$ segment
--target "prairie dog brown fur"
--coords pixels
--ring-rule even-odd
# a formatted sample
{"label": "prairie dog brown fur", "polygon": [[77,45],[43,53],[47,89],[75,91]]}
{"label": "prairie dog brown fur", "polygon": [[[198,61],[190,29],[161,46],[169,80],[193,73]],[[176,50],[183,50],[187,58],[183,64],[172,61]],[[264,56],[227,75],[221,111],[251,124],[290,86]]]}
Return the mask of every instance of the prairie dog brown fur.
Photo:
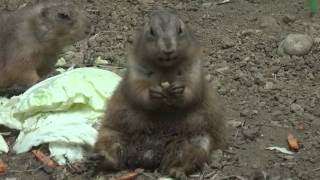
{"label": "prairie dog brown fur", "polygon": [[223,109],[218,98],[209,87],[208,83],[204,78],[201,65],[201,47],[187,26],[175,13],[168,11],[154,11],[148,21],[138,33],[128,57],[129,64],[127,72],[109,102],[104,119],[100,128],[98,139],[93,150],[103,157],[103,163],[106,169],[136,168],[140,167],[153,169],[158,168],[164,173],[179,178],[185,178],[187,174],[191,173],[201,168],[204,163],[208,161],[211,151],[221,147],[224,142],[224,132]]}
{"label": "prairie dog brown fur", "polygon": [[57,60],[57,56],[64,47],[82,39],[86,37],[90,29],[90,24],[85,12],[75,5],[66,1],[51,1],[47,0],[32,5],[28,5],[10,13],[3,13],[0,17],[0,88],[9,88],[15,86],[28,87],[39,81],[41,77],[46,76],[54,70],[54,66]]}

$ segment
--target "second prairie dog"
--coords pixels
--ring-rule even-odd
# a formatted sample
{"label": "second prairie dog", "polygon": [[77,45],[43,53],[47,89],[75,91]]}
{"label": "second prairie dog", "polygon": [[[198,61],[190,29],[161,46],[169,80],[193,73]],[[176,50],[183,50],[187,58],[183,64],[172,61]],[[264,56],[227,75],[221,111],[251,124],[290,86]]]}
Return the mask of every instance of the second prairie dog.
{"label": "second prairie dog", "polygon": [[155,11],[151,15],[143,28],[138,32],[128,59],[129,66],[127,72],[111,98],[99,131],[98,139],[93,151],[102,157],[103,168],[116,170],[128,168],[159,168],[161,172],[179,178],[185,178],[189,174],[202,168],[203,164],[209,160],[210,154],[213,150],[222,147],[225,141],[225,127],[223,115],[223,106],[205,79],[201,64],[201,47],[187,26],[178,15],[170,11]]}
{"label": "second prairie dog", "polygon": [[2,13],[0,17],[0,23],[1,27],[0,32],[0,88],[8,88],[16,86],[28,87],[39,81],[41,77],[43,77],[54,71],[54,66],[57,61],[57,56],[65,46],[70,45],[80,40],[85,38],[90,30],[90,24],[85,11],[73,4],[65,1],[51,1],[47,0],[32,5],[28,5],[10,13]]}

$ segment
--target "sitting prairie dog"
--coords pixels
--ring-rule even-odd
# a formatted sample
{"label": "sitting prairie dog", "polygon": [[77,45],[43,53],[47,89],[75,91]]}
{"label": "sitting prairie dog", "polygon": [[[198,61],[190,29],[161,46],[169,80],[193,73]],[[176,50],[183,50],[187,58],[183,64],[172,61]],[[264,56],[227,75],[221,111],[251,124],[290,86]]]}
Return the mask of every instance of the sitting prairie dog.
{"label": "sitting prairie dog", "polygon": [[13,12],[1,14],[0,19],[0,88],[23,87],[28,87],[36,83],[43,77],[54,71],[54,66],[57,61],[57,56],[65,46],[70,45],[86,37],[90,30],[90,24],[85,11],[73,4],[66,1],[53,1],[45,0],[32,5],[28,5]]}
{"label": "sitting prairie dog", "polygon": [[205,79],[201,64],[201,47],[187,26],[178,15],[170,11],[156,11],[151,14],[148,21],[138,33],[128,57],[128,69],[124,77],[111,98],[99,131],[98,139],[94,148],[94,152],[102,157],[103,168],[107,170],[116,170],[128,168],[147,168],[152,169],[159,168],[161,172],[179,178],[184,178],[189,174],[201,168],[205,162],[209,161],[210,153],[215,149],[222,147],[225,140],[225,127],[223,117],[223,106]]}

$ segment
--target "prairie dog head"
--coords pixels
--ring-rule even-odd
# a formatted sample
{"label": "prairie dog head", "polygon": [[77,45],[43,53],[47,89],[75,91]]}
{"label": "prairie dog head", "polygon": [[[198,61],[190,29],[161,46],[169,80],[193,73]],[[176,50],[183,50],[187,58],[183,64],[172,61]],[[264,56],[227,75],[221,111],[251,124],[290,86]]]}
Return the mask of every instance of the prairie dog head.
{"label": "prairie dog head", "polygon": [[44,3],[39,3],[37,8],[38,12],[37,16],[34,21],[34,26],[36,33],[37,38],[38,37],[39,41],[46,42],[54,41],[57,43],[61,43],[64,45],[71,44],[86,37],[90,30],[91,25],[88,19],[86,12],[79,7],[74,4],[67,2],[60,1],[56,2],[45,1]]}
{"label": "prairie dog head", "polygon": [[192,55],[198,47],[198,45],[193,36],[189,30],[187,26],[179,16],[173,12],[164,10],[162,11],[156,11],[151,14],[148,20],[145,24],[141,32],[139,33],[135,47],[136,53],[139,53],[140,57],[145,61],[149,61],[154,64],[164,67],[170,67],[183,61],[187,61]]}

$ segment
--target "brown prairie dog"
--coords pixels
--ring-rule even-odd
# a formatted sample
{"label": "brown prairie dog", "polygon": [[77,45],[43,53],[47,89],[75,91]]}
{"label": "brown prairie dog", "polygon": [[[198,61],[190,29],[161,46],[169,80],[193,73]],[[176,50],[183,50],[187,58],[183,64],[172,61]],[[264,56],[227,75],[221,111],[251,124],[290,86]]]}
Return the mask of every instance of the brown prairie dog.
{"label": "brown prairie dog", "polygon": [[161,172],[179,178],[184,178],[188,174],[200,169],[204,163],[208,161],[211,151],[221,147],[225,141],[224,130],[223,109],[220,101],[209,87],[207,81],[205,81],[201,66],[201,51],[200,46],[187,26],[178,15],[170,11],[155,11],[150,16],[149,20],[138,33],[129,55],[128,64],[128,70],[109,102],[94,150],[97,153],[103,157],[102,161],[106,169],[112,169],[135,168],[139,167],[152,169],[159,168]]}
{"label": "brown prairie dog", "polygon": [[0,23],[1,27],[0,32],[0,88],[8,88],[16,86],[28,87],[39,81],[41,77],[46,76],[54,70],[54,66],[57,60],[57,56],[65,46],[70,45],[80,40],[85,38],[90,30],[90,24],[86,16],[86,12],[73,4],[66,1],[51,1],[47,0],[32,5],[28,5],[10,13],[3,13],[0,18]]}

